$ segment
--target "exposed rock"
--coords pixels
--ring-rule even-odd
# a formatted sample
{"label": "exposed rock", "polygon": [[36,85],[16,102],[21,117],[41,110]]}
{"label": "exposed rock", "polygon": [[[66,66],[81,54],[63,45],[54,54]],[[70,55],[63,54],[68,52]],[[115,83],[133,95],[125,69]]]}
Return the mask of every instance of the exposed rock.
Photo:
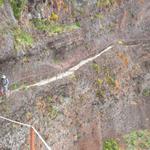
{"label": "exposed rock", "polygon": [[[39,1],[29,1],[22,12],[22,16],[17,23],[12,14],[12,10],[4,9],[6,5],[0,8],[0,28],[3,32],[0,38],[0,71],[8,76],[11,82],[11,92],[7,99],[1,99],[0,111],[3,116],[26,123],[34,125],[49,145],[55,150],[98,150],[102,149],[102,144],[105,139],[110,138],[117,138],[133,130],[145,129],[149,129],[150,123],[150,91],[150,51],[149,26],[150,22],[149,17],[150,12],[149,8],[150,4],[149,0],[138,0],[118,1],[105,5],[102,9],[102,4],[98,6],[97,1],[82,0],[72,1],[55,0]],[[29,145],[28,134],[29,129],[17,126],[14,126],[6,121],[0,120],[1,124],[0,139],[0,148],[15,150],[19,148],[24,149],[28,149]],[[26,88],[26,85],[37,83],[38,81],[50,78],[64,72],[81,61],[99,53],[112,44],[112,49],[104,53],[93,61],[86,64],[80,68],[72,75],[63,79],[41,86],[37,86]],[[61,33],[50,34],[45,30],[40,30],[34,27],[31,20],[39,17],[41,22],[43,17],[49,21],[47,27],[51,22],[58,24],[69,25],[73,22],[79,24],[77,29],[71,30],[65,30]],[[20,51],[16,51],[15,44],[14,28],[10,26],[14,23],[15,28],[24,29],[24,33],[31,34],[35,41],[30,45],[21,45]],[[46,149],[37,136],[36,138],[37,148],[41,150]],[[58,15],[59,19],[55,16],[51,16],[52,12],[56,13],[52,15]],[[22,87],[18,92],[14,90]],[[30,14],[29,18],[25,17]]]}

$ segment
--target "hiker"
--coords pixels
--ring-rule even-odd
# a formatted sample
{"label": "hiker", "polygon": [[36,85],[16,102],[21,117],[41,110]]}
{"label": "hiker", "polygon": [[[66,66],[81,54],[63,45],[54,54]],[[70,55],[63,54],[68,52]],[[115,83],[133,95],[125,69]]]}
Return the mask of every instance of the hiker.
{"label": "hiker", "polygon": [[7,95],[8,89],[9,81],[4,74],[3,76],[2,74],[0,82],[1,90],[1,94],[3,95]]}

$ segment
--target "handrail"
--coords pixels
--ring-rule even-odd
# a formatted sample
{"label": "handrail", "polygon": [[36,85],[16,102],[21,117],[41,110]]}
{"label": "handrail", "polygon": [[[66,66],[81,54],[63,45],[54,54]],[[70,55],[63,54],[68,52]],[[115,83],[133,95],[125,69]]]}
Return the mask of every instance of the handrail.
{"label": "handrail", "polygon": [[48,144],[46,142],[35,128],[31,125],[20,122],[14,120],[1,116],[0,115],[0,119],[2,119],[10,122],[24,126],[29,127],[27,128],[32,128],[36,134],[37,134],[40,139],[44,144],[48,150],[52,150]]}

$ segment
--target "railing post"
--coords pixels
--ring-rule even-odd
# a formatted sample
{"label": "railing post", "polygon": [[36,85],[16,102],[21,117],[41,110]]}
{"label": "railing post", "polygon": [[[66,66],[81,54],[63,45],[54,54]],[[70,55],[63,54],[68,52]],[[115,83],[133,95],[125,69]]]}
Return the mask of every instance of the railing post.
{"label": "railing post", "polygon": [[35,150],[35,133],[32,127],[30,129],[30,150]]}

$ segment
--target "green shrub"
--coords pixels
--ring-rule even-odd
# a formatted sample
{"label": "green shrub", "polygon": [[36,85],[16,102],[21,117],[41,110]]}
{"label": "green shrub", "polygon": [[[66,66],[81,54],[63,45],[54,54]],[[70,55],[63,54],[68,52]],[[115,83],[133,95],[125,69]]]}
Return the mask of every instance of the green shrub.
{"label": "green shrub", "polygon": [[51,96],[47,96],[46,98],[49,103],[53,102],[52,101],[52,97]]}
{"label": "green shrub", "polygon": [[11,90],[15,90],[19,88],[21,86],[17,83],[15,83],[11,85],[10,88]]}
{"label": "green shrub", "polygon": [[57,22],[52,22],[45,19],[33,19],[32,22],[34,25],[36,29],[43,31],[45,31],[51,34],[56,33],[62,33],[62,32],[74,30],[79,28],[79,25],[75,23],[75,24],[68,25],[56,23]]}
{"label": "green shrub", "polygon": [[48,115],[52,120],[56,118],[57,117],[59,113],[58,109],[53,106],[50,105],[47,109],[48,113]]}
{"label": "green shrub", "polygon": [[104,140],[103,146],[103,150],[119,150],[119,146],[117,142],[113,139],[109,139],[105,141]]}
{"label": "green shrub", "polygon": [[95,13],[95,18],[97,18],[101,20],[105,18],[104,17],[103,14],[99,13],[97,13],[96,15]]}
{"label": "green shrub", "polygon": [[58,21],[59,20],[59,16],[54,12],[52,12],[51,17],[50,15],[48,19],[51,21]]}
{"label": "green shrub", "polygon": [[4,1],[2,0],[0,0],[0,7],[3,5]]}
{"label": "green shrub", "polygon": [[100,98],[104,98],[106,94],[106,90],[101,88],[102,89],[97,90],[96,93],[96,97]]}
{"label": "green shrub", "polygon": [[20,88],[24,90],[27,90],[28,88],[26,83],[23,83],[22,85],[19,83],[13,83],[10,87],[11,90],[15,90]]}
{"label": "green shrub", "polygon": [[81,27],[80,22],[76,22],[75,24],[77,27]]}
{"label": "green shrub", "polygon": [[10,0],[11,6],[13,10],[14,15],[16,19],[19,19],[23,10],[24,9],[26,4],[27,4],[27,0]]}
{"label": "green shrub", "polygon": [[149,150],[150,148],[150,132],[146,130],[141,130],[143,131],[134,131],[124,137],[126,142],[127,148],[127,150],[139,150],[137,149],[145,150]]}
{"label": "green shrub", "polygon": [[34,25],[38,30],[42,30],[43,31],[48,30],[48,28],[49,22],[47,20],[43,19],[32,19],[32,22]]}
{"label": "green shrub", "polygon": [[28,46],[32,46],[34,40],[33,40],[32,36],[28,33],[24,31],[20,28],[14,28],[12,32],[13,32],[15,44],[13,45],[15,45],[15,49],[18,50],[21,48],[24,48]]}
{"label": "green shrub", "polygon": [[100,67],[97,63],[93,63],[92,66],[93,70],[97,71],[95,72],[98,73],[100,72]]}
{"label": "green shrub", "polygon": [[115,84],[115,79],[111,76],[109,75],[105,77],[106,83],[110,86],[115,87],[116,83]]}
{"label": "green shrub", "polygon": [[97,0],[97,7],[103,8],[108,7],[109,7],[115,3],[115,0]]}
{"label": "green shrub", "polygon": [[98,78],[97,81],[98,86],[101,87],[101,86],[103,82],[103,80]]}
{"label": "green shrub", "polygon": [[150,89],[147,88],[143,90],[142,95],[146,97],[150,96]]}

